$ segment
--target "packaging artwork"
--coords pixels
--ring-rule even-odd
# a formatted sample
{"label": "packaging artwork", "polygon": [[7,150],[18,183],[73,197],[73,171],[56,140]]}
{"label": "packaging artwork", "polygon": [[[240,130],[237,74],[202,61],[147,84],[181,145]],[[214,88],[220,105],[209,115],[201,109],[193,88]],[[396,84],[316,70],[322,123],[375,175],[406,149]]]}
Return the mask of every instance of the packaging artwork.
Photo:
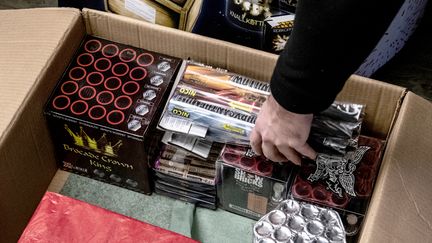
{"label": "packaging artwork", "polygon": [[289,15],[284,15],[272,17],[265,19],[264,31],[263,44],[263,50],[277,54],[279,54],[283,51],[287,41],[292,31],[294,25],[294,21],[295,15],[293,14],[287,14]]}
{"label": "packaging artwork", "polygon": [[161,111],[157,108],[164,102],[182,60],[129,46],[108,41],[91,36],[87,36],[61,79],[52,93],[46,105],[45,112],[56,148],[57,161],[59,168],[143,193],[151,193],[149,183],[147,161],[153,156],[151,146],[156,143],[160,132],[156,131],[154,122]]}
{"label": "packaging artwork", "polygon": [[215,162],[220,151],[220,147],[214,145],[209,154],[209,159],[204,159],[200,158],[193,154],[184,150],[171,145],[164,145],[158,157],[153,166],[155,174],[154,178],[155,182],[155,192],[164,195],[192,203],[198,206],[214,209],[217,207],[216,188],[215,184],[216,178],[216,169]]}
{"label": "packaging artwork", "polygon": [[274,163],[260,156],[256,156],[249,148],[240,146],[229,145],[225,145],[217,161],[218,179],[217,189],[218,193],[219,203],[222,208],[228,211],[254,219],[258,219],[276,207],[282,200],[286,199],[291,171],[294,166],[290,163]]}
{"label": "packaging artwork", "polygon": [[[244,145],[249,145],[249,137],[262,105],[270,94],[270,84],[224,70],[189,61],[181,78],[174,88],[160,121],[158,125],[160,129],[176,133],[188,135],[214,142]],[[349,147],[355,147],[359,135],[364,114],[364,105],[349,103],[334,102],[328,109],[316,115],[312,123],[311,134],[309,141],[314,149],[320,152],[344,154]]]}
{"label": "packaging artwork", "polygon": [[274,13],[279,11],[278,6],[278,1],[265,0],[261,1],[239,0],[226,0],[226,12],[225,14],[228,19],[230,23],[236,26],[250,30],[258,31],[262,30],[264,19],[273,15]]}
{"label": "packaging artwork", "polygon": [[298,174],[295,176],[291,190],[291,195],[296,199],[313,203],[332,208],[338,211],[341,215],[346,228],[349,242],[355,242],[356,235],[361,228],[361,224],[370,201],[374,185],[380,165],[381,155],[383,148],[383,141],[378,139],[364,136],[360,136],[357,150],[348,153],[344,156],[337,156],[319,155],[315,162],[307,161],[303,162]]}
{"label": "packaging artwork", "polygon": [[248,144],[250,134],[261,106],[269,94],[270,90],[269,84],[214,68],[191,62],[189,62],[181,80],[175,88],[175,92],[171,97],[159,124],[160,128],[174,132],[181,133],[208,139],[210,141],[225,143]]}

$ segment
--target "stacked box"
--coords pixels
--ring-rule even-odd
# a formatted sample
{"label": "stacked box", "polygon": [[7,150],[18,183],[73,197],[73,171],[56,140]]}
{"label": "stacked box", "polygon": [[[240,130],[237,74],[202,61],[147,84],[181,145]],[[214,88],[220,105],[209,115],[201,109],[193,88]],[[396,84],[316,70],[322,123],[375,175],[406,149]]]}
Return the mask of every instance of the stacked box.
{"label": "stacked box", "polygon": [[291,173],[294,167],[291,163],[274,163],[261,156],[254,155],[250,148],[239,146],[229,145],[225,145],[217,161],[218,179],[218,184],[217,184],[219,203],[222,208],[228,211],[254,219],[258,219],[273,209],[286,198],[289,190],[289,181]]}
{"label": "stacked box", "polygon": [[216,187],[215,183],[216,179],[216,171],[215,162],[220,150],[220,146],[213,146],[207,159],[200,158],[193,154],[177,147],[169,145],[164,145],[158,158],[153,165],[155,184],[155,192],[164,195],[192,203],[198,206],[214,209],[217,207]]}
{"label": "stacked box", "polygon": [[345,225],[349,242],[355,242],[357,234],[360,230],[365,213],[369,203],[380,165],[381,158],[381,154],[383,150],[383,141],[372,137],[360,136],[359,141],[358,149],[352,152],[347,153],[343,158],[333,157],[322,155],[318,157],[317,161],[304,161],[299,171],[294,177],[290,193],[294,198],[332,208],[339,212]]}
{"label": "stacked box", "polygon": [[[158,125],[160,129],[175,133],[179,133],[214,142],[244,145],[249,145],[249,138],[262,105],[270,94],[270,84],[233,73],[194,62],[188,62],[180,81],[176,84]],[[309,141],[318,152],[343,154],[351,147],[355,147],[361,127],[364,111],[364,105],[335,102],[326,110],[314,116]]]}
{"label": "stacked box", "polygon": [[294,20],[295,14],[288,14],[284,15],[267,18],[265,21],[264,29],[263,46],[263,50],[271,52],[276,54],[280,54],[283,51],[287,41],[293,29],[294,24]]}
{"label": "stacked box", "polygon": [[153,155],[152,148],[161,137],[155,128],[155,123],[161,112],[160,105],[164,103],[181,64],[182,60],[180,59],[109,41],[91,36],[87,36],[62,77],[53,91],[46,105],[45,113],[56,148],[57,162],[59,167],[65,170],[147,194],[151,193],[147,162]]}

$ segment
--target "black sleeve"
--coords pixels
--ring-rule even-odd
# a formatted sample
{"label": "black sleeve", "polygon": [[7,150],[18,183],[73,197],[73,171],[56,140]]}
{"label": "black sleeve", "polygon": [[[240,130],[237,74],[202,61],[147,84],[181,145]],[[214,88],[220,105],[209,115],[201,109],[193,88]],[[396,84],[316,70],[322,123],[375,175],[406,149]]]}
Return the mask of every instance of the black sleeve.
{"label": "black sleeve", "polygon": [[304,114],[320,112],[330,106],[348,78],[361,64],[370,53],[383,35],[402,4],[403,0],[298,0],[294,28],[284,50],[281,54],[276,65],[271,81],[271,93],[280,105],[291,112]]}

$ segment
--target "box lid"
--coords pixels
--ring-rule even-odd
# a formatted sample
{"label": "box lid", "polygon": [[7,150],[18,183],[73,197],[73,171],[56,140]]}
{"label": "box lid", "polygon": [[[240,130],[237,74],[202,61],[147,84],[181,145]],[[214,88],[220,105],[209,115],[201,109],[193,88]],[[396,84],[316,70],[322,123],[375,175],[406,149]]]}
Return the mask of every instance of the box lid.
{"label": "box lid", "polygon": [[387,150],[383,159],[380,175],[377,182],[372,202],[368,211],[367,218],[361,237],[361,242],[429,242],[432,238],[432,192],[431,188],[432,180],[432,103],[414,94],[409,92],[403,102],[400,112],[388,141]]}
{"label": "box lid", "polygon": [[142,139],[147,133],[149,127],[155,119],[158,110],[170,88],[181,63],[181,59],[114,42],[88,35],[85,39],[55,88],[46,106],[46,113],[57,118],[62,118],[69,121],[87,124],[111,131],[130,135]]}

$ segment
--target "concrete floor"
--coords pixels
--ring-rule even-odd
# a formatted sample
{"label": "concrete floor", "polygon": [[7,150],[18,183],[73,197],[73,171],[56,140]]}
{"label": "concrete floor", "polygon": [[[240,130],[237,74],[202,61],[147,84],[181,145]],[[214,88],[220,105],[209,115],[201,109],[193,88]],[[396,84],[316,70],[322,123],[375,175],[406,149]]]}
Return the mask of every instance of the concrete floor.
{"label": "concrete floor", "polygon": [[[432,101],[432,30],[432,1],[429,1],[428,5],[427,5],[424,17],[421,21],[417,30],[409,40],[401,51],[388,63],[374,74],[372,78],[406,87],[417,94],[426,98]],[[22,8],[43,7],[57,7],[57,0],[0,0],[0,9]]]}

